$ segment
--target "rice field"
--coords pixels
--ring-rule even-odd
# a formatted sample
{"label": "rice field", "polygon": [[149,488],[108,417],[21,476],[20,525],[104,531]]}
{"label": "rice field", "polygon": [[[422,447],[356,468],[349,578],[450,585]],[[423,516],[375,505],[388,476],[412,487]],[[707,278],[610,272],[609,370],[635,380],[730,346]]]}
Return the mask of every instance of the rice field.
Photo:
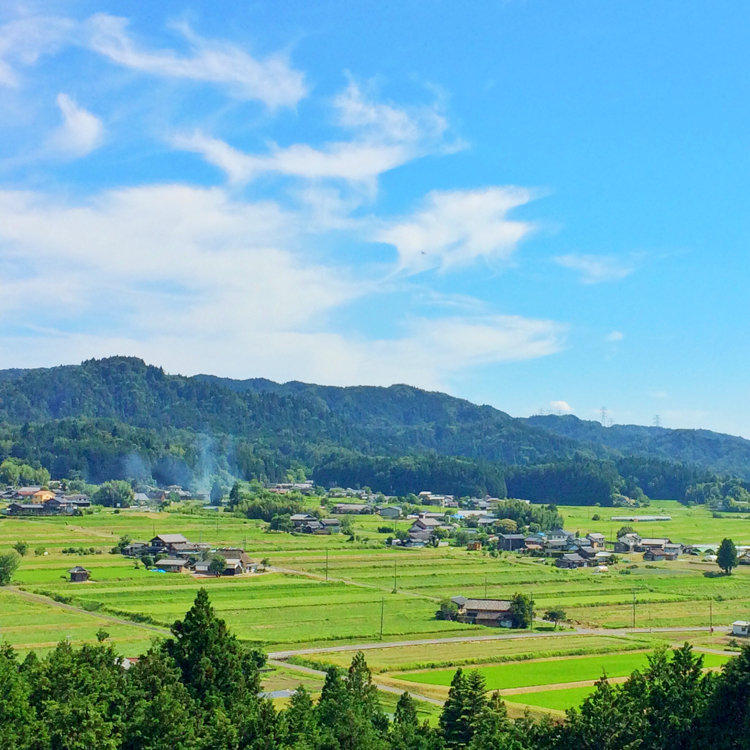
{"label": "rice field", "polygon": [[[158,635],[135,622],[148,622],[164,631],[189,608],[200,586],[208,588],[213,606],[241,639],[270,651],[352,644],[500,634],[494,629],[438,620],[434,616],[440,600],[456,595],[509,599],[516,591],[532,595],[538,615],[554,605],[563,607],[572,626],[609,629],[614,632],[559,636],[547,632],[534,638],[368,649],[366,656],[374,671],[401,679],[436,680],[429,689],[441,690],[457,666],[479,666],[487,672],[489,685],[552,685],[561,676],[535,665],[566,662],[566,682],[597,679],[604,664],[609,675],[626,674],[646,657],[634,651],[649,649],[660,639],[672,644],[685,639],[717,648],[727,643],[725,626],[737,619],[750,619],[750,567],[739,567],[732,576],[720,576],[716,566],[688,556],[676,562],[646,564],[638,554],[599,575],[590,569],[561,571],[548,560],[502,553],[499,557],[448,547],[407,550],[388,548],[378,527],[395,525],[375,517],[353,517],[356,538],[268,533],[261,522],[233,517],[226,513],[202,514],[178,512],[147,513],[98,509],[93,514],[72,518],[0,518],[0,551],[22,539],[30,546],[14,579],[14,586],[50,598],[32,602],[10,589],[0,590],[0,636],[22,651],[50,649],[62,637],[76,643],[93,642],[100,627],[126,656],[138,655]],[[253,558],[270,560],[270,572],[234,578],[202,578],[149,571],[109,551],[122,535],[145,541],[158,533],[177,533],[218,546],[242,545]],[[643,512],[671,514],[673,521],[637,526],[641,534],[664,535],[678,541],[713,543],[728,535],[738,543],[750,542],[750,523],[741,515],[713,518],[707,510],[660,501]],[[568,529],[609,534],[625,524],[611,521],[622,509],[561,508]],[[554,710],[582,696],[566,689],[507,696],[508,700]],[[705,627],[711,617],[718,632],[622,635],[620,628]],[[91,582],[70,584],[66,570],[79,563],[91,571]],[[348,652],[314,656],[317,663],[347,666],[352,654]],[[67,601],[80,611],[63,610],[51,600]],[[412,673],[425,668],[445,668],[441,671]],[[66,555],[61,550],[72,547],[81,551]],[[126,622],[116,623],[106,617],[120,617]],[[535,629],[552,628],[536,622]],[[602,521],[590,521],[595,512]]]}
{"label": "rice field", "polygon": [[[488,690],[498,690],[564,683],[594,681],[605,675],[609,677],[624,677],[636,670],[647,668],[649,651],[638,653],[612,653],[594,656],[561,658],[477,667],[477,671],[484,677]],[[438,669],[421,672],[398,674],[399,680],[431,685],[449,685],[455,674],[455,669]],[[731,657],[710,653],[702,654],[704,667],[717,667],[723,665]]]}

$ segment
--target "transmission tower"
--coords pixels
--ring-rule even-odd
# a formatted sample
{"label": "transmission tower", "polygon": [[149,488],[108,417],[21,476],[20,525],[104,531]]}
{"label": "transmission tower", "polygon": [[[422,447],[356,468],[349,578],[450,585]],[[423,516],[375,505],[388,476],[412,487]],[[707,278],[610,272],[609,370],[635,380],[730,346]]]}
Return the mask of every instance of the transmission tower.
{"label": "transmission tower", "polygon": [[653,418],[652,425],[655,427],[661,427],[661,419],[659,414],[655,414]]}
{"label": "transmission tower", "polygon": [[607,410],[606,406],[602,406],[601,409],[601,422],[602,426],[606,427],[607,425]]}

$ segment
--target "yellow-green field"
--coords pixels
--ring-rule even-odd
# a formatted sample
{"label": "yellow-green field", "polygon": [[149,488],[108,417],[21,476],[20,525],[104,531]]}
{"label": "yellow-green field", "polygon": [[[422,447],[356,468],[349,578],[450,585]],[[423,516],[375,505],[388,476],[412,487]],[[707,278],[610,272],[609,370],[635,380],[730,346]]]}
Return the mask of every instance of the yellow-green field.
{"label": "yellow-green field", "polygon": [[[596,632],[562,636],[548,632],[534,639],[427,644],[368,650],[367,658],[377,672],[390,674],[433,666],[450,667],[546,657],[602,654],[649,649],[659,638],[671,643],[686,639],[719,649],[728,643],[726,625],[737,619],[750,619],[750,567],[740,566],[731,577],[720,575],[717,566],[688,556],[676,562],[646,564],[640,555],[626,557],[603,575],[588,569],[562,571],[543,558],[524,558],[506,553],[494,558],[485,553],[447,547],[409,550],[387,548],[378,527],[394,525],[377,517],[353,517],[356,538],[267,533],[262,522],[237,518],[225,513],[201,514],[179,510],[151,513],[103,510],[75,518],[3,518],[0,522],[0,551],[21,540],[30,545],[10,589],[0,590],[0,635],[21,650],[48,649],[63,637],[77,643],[94,641],[101,627],[126,656],[138,655],[188,609],[199,587],[207,586],[214,606],[240,638],[274,651],[386,641],[408,641],[506,634],[492,629],[434,619],[439,600],[456,595],[508,598],[518,591],[533,595],[537,615],[556,605],[564,608],[572,628],[616,630],[634,625],[643,629],[706,627],[711,613],[717,632],[645,633]],[[243,545],[254,559],[269,558],[270,572],[236,578],[212,579],[148,571],[109,550],[122,534],[145,541],[158,533],[181,533],[190,539],[219,545]],[[694,543],[716,543],[726,536],[738,543],[750,542],[750,522],[741,514],[714,519],[706,508],[688,508],[672,502],[658,502],[642,512],[671,514],[673,521],[637,525],[641,534]],[[561,508],[569,530],[611,532],[625,524],[609,520],[622,509]],[[66,571],[77,563],[91,570],[91,582],[70,584]],[[312,661],[347,666],[351,651],[308,657]],[[84,549],[86,554],[62,554],[63,547]],[[43,598],[29,600],[18,589]],[[70,604],[74,609],[60,608],[54,600]],[[602,520],[590,521],[596,512]]]}

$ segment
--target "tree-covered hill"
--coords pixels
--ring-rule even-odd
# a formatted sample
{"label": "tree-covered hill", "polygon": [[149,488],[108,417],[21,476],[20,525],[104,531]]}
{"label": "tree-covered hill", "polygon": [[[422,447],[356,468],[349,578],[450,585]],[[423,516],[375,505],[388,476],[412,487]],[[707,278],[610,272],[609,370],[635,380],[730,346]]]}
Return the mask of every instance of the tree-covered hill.
{"label": "tree-covered hill", "polygon": [[596,421],[584,421],[572,415],[560,416],[549,415],[531,417],[524,420],[527,424],[580,443],[600,446],[622,455],[647,457],[690,464],[720,474],[735,475],[750,480],[750,441],[742,438],[700,429],[671,429],[633,425],[614,425],[606,427]]}
{"label": "tree-covered hill", "polygon": [[[233,380],[204,375],[189,377],[171,375],[136,358],[114,357],[54,368],[0,371],[0,462],[9,457],[44,467],[55,477],[76,475],[97,482],[113,478],[142,478],[205,486],[212,476],[279,481],[290,471],[302,471],[327,483],[370,486],[386,492],[425,489],[462,494],[501,494],[506,483],[511,494],[520,488],[533,499],[577,496],[585,486],[592,502],[605,502],[617,492],[639,497],[639,487],[652,497],[686,498],[689,486],[714,482],[713,473],[750,479],[750,441],[700,430],[674,430],[629,426],[604,427],[572,417],[516,419],[497,409],[405,385],[342,388],[294,382],[279,384],[265,379]],[[560,483],[568,483],[564,492],[557,490]]]}

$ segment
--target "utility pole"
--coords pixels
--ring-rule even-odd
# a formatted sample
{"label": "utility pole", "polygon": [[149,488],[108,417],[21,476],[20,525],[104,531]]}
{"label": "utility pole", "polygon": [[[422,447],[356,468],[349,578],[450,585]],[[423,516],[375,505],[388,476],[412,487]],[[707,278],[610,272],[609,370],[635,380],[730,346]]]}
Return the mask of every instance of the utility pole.
{"label": "utility pole", "polygon": [[393,593],[397,593],[397,560],[394,559],[394,585],[392,594]]}
{"label": "utility pole", "polygon": [[635,628],[636,614],[636,593],[634,588],[632,594],[632,628]]}
{"label": "utility pole", "polygon": [[530,631],[533,631],[534,623],[534,600],[533,593],[534,592],[530,593],[531,604],[531,608],[530,625],[529,624]]}
{"label": "utility pole", "polygon": [[710,628],[710,632],[712,635],[714,630],[713,628],[712,607],[712,600],[709,600],[709,616]]}
{"label": "utility pole", "polygon": [[487,598],[487,576],[485,576],[484,579],[484,595],[485,601]]}
{"label": "utility pole", "polygon": [[379,638],[382,642],[383,637],[384,617],[384,597],[382,597],[381,600],[380,624],[380,631]]}
{"label": "utility pole", "polygon": [[329,552],[327,548],[326,547],[325,554],[325,580],[328,581],[329,559]]}

